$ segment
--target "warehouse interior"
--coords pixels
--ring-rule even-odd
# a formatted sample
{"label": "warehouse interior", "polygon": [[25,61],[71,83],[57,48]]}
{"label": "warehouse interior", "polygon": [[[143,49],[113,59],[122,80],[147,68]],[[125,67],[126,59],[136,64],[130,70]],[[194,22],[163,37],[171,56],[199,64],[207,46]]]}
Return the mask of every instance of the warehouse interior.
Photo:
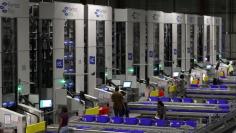
{"label": "warehouse interior", "polygon": [[236,25],[236,1],[232,0],[17,0],[0,0],[0,132],[13,133],[93,133],[170,133],[174,132],[183,133],[236,133]]}

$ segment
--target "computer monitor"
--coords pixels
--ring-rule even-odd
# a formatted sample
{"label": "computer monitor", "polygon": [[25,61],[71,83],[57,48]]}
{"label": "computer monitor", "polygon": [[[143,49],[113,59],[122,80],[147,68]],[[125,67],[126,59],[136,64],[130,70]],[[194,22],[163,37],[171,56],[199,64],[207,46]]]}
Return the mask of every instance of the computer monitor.
{"label": "computer monitor", "polygon": [[179,76],[179,72],[173,72],[173,77],[178,77]]}
{"label": "computer monitor", "polygon": [[206,68],[207,69],[211,69],[213,67],[211,65],[207,65]]}
{"label": "computer monitor", "polygon": [[46,108],[52,108],[52,100],[40,100],[40,105],[39,105],[41,109]]}
{"label": "computer monitor", "polygon": [[131,88],[132,82],[133,81],[124,81],[123,84],[123,88]]}

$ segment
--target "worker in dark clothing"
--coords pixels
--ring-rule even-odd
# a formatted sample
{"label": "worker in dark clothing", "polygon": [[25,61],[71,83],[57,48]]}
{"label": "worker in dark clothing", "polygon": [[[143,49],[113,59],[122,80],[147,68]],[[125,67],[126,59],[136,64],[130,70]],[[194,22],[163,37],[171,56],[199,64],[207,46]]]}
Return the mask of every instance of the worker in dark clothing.
{"label": "worker in dark clothing", "polygon": [[123,100],[124,104],[124,111],[125,117],[129,117],[129,113],[127,101],[127,97],[126,92],[122,91],[121,92],[121,93],[123,97],[124,102]]}
{"label": "worker in dark clothing", "polygon": [[124,108],[123,95],[119,92],[119,88],[117,87],[116,86],[115,91],[111,96],[111,97],[113,104],[113,108],[115,116],[123,117],[124,113]]}
{"label": "worker in dark clothing", "polygon": [[182,75],[184,74],[180,75],[180,79],[179,84],[177,88],[177,95],[180,97],[186,97],[186,92],[185,85],[187,84],[185,80],[184,79],[184,75]]}
{"label": "worker in dark clothing", "polygon": [[158,101],[157,106],[157,111],[156,118],[159,119],[165,119],[166,111],[165,107],[162,101]]}
{"label": "worker in dark clothing", "polygon": [[68,123],[69,117],[67,107],[63,107],[61,111],[61,114],[59,116],[59,130],[58,128],[59,133],[68,133],[69,132],[68,129]]}

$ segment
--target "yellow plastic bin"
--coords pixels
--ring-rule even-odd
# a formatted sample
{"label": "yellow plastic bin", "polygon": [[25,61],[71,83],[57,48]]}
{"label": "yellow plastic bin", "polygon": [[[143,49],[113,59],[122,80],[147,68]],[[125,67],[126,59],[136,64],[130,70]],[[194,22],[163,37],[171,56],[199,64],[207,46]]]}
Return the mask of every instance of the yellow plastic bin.
{"label": "yellow plastic bin", "polygon": [[150,92],[150,97],[158,97],[159,95],[159,90],[154,90]]}
{"label": "yellow plastic bin", "polygon": [[85,110],[85,115],[98,115],[99,113],[99,106],[96,107],[92,108],[90,108]]}

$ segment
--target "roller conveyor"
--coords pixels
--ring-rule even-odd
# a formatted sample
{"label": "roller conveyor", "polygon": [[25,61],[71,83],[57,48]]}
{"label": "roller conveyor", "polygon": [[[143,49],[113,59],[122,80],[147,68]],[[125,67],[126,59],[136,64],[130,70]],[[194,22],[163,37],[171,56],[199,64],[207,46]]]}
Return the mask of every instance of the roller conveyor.
{"label": "roller conveyor", "polygon": [[[177,103],[167,102],[163,102],[167,109],[170,110],[174,109],[175,110],[190,110],[195,111],[193,110],[200,111],[202,110],[207,111],[220,111],[219,105],[215,104],[203,104],[187,103]],[[146,109],[150,109],[156,111],[157,109],[157,104],[151,104],[135,103],[128,103],[128,107],[132,109],[135,108],[140,109],[144,108]]]}
{"label": "roller conveyor", "polygon": [[236,90],[234,89],[227,88],[225,89],[217,89],[213,88],[215,89],[210,88],[212,89],[199,88],[196,88],[192,89],[186,89],[186,95],[189,97],[204,98],[211,98],[226,99],[236,99]]}
{"label": "roller conveyor", "polygon": [[[85,130],[88,130],[100,132],[107,132],[102,130],[109,128],[120,129],[124,129],[128,130],[132,129],[144,131],[146,133],[157,133],[159,132],[164,133],[168,133],[172,132],[181,133],[189,132],[190,130],[189,128],[188,130],[184,129],[171,127],[166,127],[148,126],[132,125],[120,124],[105,123],[91,122],[76,121],[72,121],[71,123],[70,121],[70,129],[74,131],[84,131],[75,127],[82,126],[86,126],[91,127]],[[108,132],[111,133],[111,131]]]}
{"label": "roller conveyor", "polygon": [[[228,76],[226,77],[219,77],[220,82],[224,84],[231,84],[236,85],[236,76]],[[212,83],[213,81],[214,80],[210,79],[209,82]]]}
{"label": "roller conveyor", "polygon": [[[209,118],[209,121],[211,121],[213,117],[221,116],[229,112],[229,107],[226,103],[227,109],[221,108],[221,104],[194,103],[187,103],[169,102],[163,102],[167,109],[166,113],[167,117],[188,117],[205,118]],[[137,113],[143,115],[155,115],[157,111],[157,104],[154,102],[147,102],[150,104],[145,103],[141,102],[143,103],[129,103],[128,106],[131,114],[132,113]]]}

